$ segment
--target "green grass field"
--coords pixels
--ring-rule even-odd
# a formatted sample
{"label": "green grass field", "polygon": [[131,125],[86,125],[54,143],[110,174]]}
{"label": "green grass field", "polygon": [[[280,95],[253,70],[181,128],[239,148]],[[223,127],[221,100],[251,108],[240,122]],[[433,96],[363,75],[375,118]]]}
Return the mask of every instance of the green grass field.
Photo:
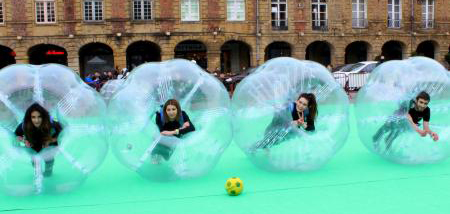
{"label": "green grass field", "polygon": [[[0,194],[0,213],[84,213],[106,214],[121,213],[144,213],[148,214],[163,213],[246,213],[343,213],[347,214],[414,213],[450,213],[450,160],[432,165],[404,166],[386,161],[368,151],[358,139],[354,115],[352,110],[351,132],[345,145],[330,162],[320,169],[315,171],[299,173],[277,173],[267,172],[257,168],[252,164],[235,144],[230,145],[213,171],[201,178],[162,183],[147,180],[122,166],[110,152],[101,167],[91,175],[80,188],[70,193],[58,195],[43,195],[23,197],[14,197]],[[242,195],[233,197],[227,195],[224,189],[226,179],[233,176],[240,177],[244,183],[244,191]]]}

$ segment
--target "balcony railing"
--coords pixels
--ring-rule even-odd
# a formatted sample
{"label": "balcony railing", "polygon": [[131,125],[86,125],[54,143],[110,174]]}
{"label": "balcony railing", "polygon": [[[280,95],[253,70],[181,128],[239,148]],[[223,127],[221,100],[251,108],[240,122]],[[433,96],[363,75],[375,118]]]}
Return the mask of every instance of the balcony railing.
{"label": "balcony railing", "polygon": [[422,28],[428,29],[433,28],[434,28],[434,20],[422,20]]}
{"label": "balcony railing", "polygon": [[327,31],[328,31],[328,24],[327,20],[313,20],[312,23],[312,30]]}
{"label": "balcony railing", "polygon": [[288,30],[287,22],[285,21],[280,21],[272,20],[272,30]]}
{"label": "balcony railing", "polygon": [[401,19],[388,19],[387,23],[387,27],[390,28],[401,28]]}
{"label": "balcony railing", "polygon": [[352,21],[352,27],[355,28],[366,28],[368,25],[368,20],[364,18],[353,18]]}

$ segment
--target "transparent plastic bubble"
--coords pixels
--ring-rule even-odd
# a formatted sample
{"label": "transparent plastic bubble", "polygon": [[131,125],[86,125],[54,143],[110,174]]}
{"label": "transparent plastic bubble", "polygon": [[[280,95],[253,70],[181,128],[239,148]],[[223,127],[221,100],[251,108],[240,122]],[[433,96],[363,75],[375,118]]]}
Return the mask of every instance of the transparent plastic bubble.
{"label": "transparent plastic bubble", "polygon": [[[325,67],[315,62],[297,60],[292,58],[280,57],[271,60],[262,65],[253,73],[244,79],[237,86],[232,99],[233,123],[233,132],[235,141],[248,156],[253,163],[262,168],[274,171],[304,171],[316,169],[325,164],[345,143],[349,131],[348,114],[349,104],[347,95]],[[290,112],[289,105],[296,101],[301,93],[313,93],[316,97],[318,108],[318,115],[315,121],[315,132],[306,131],[292,124],[293,119]],[[254,150],[255,145],[264,142],[269,146],[265,149]]]}
{"label": "transparent plastic bubble", "polygon": [[105,83],[100,90],[100,93],[104,99],[106,103],[110,103],[109,102],[113,95],[121,86],[125,80],[126,79],[117,79],[115,80],[110,80]]}
{"label": "transparent plastic bubble", "polygon": [[[106,108],[103,100],[97,92],[85,84],[81,80],[70,68],[56,64],[47,64],[42,66],[26,65],[14,65],[6,67],[0,71],[0,122],[0,186],[6,193],[14,195],[25,195],[45,193],[57,193],[69,191],[77,187],[86,179],[88,175],[102,163],[108,150],[105,133],[104,123]],[[58,138],[58,146],[52,146],[45,148],[38,153],[32,149],[25,147],[25,143],[17,141],[14,132],[17,126],[22,122],[26,110],[32,103],[38,103],[48,110],[54,122],[59,122],[63,128]],[[45,166],[53,164],[52,176],[44,176]]]}
{"label": "transparent plastic bubble", "polygon": [[[413,57],[406,60],[398,60],[386,62],[377,67],[373,72],[365,85],[360,91],[357,96],[356,108],[358,128],[358,132],[361,140],[368,149],[386,159],[403,164],[416,164],[433,163],[446,159],[450,154],[450,83],[444,67],[434,60],[424,57]],[[439,135],[439,140],[435,143],[430,136],[422,137],[415,131],[407,119],[408,111],[414,107],[415,98],[422,91],[428,92],[431,99],[428,105],[430,109],[430,129]],[[418,127],[423,130],[423,119]]]}
{"label": "transparent plastic bubble", "polygon": [[[109,110],[111,128],[112,146],[114,153],[123,164],[146,178],[163,181],[196,177],[207,173],[215,166],[224,150],[229,144],[232,138],[232,133],[229,108],[230,98],[222,83],[195,64],[186,60],[176,59],[159,63],[146,63],[134,69],[119,91],[115,93],[108,106]],[[196,130],[187,134],[180,138],[163,136],[160,133],[155,121],[156,113],[160,111],[164,103],[170,99],[175,99],[179,101],[182,110],[186,112]],[[172,153],[171,158],[154,161],[152,153],[154,149],[158,149],[159,145],[170,145]]]}

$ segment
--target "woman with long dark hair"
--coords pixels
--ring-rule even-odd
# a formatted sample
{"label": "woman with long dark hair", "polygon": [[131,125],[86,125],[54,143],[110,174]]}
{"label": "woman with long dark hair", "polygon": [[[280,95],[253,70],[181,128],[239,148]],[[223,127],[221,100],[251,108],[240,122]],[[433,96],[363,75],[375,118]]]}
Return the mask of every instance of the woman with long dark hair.
{"label": "woman with long dark hair", "polygon": [[[25,146],[30,148],[39,153],[41,150],[50,146],[58,146],[57,138],[62,129],[61,125],[57,122],[52,121],[49,114],[47,110],[37,103],[34,103],[27,109],[24,118],[23,122],[19,124],[15,131],[15,135],[16,135],[19,141],[25,141]],[[45,160],[45,167],[44,176],[52,176],[54,160],[55,159]]]}
{"label": "woman with long dark hair", "polygon": [[[316,99],[315,95],[311,93],[301,93],[295,102],[289,104],[289,106],[287,110],[290,114],[292,119],[291,124],[308,132],[315,131],[315,124],[314,124],[318,111]],[[258,149],[267,149],[279,144],[285,141],[293,136],[293,132],[290,129],[290,124],[286,124],[286,120],[285,115],[286,110],[284,110],[276,113],[270,125],[266,128],[264,138],[263,140],[259,141],[249,149],[249,153],[254,153]]]}
{"label": "woman with long dark hair", "polygon": [[293,124],[303,128],[307,131],[314,131],[315,129],[314,121],[318,113],[316,99],[314,94],[310,93],[302,93],[298,98],[293,104],[292,108],[291,113],[293,120]]}

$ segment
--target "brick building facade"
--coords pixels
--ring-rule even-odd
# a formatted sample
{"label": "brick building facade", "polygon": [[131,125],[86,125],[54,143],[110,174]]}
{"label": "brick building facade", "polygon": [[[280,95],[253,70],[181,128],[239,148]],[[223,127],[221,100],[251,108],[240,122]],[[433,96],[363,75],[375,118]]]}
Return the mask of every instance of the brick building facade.
{"label": "brick building facade", "polygon": [[446,0],[151,0],[0,0],[0,58],[4,66],[13,62],[39,64],[49,62],[56,62],[66,64],[82,74],[102,67],[133,67],[143,62],[165,60],[180,57],[192,59],[207,69],[238,72],[244,68],[260,65],[267,59],[279,56],[289,56],[317,61],[325,65],[330,63],[334,65],[374,59],[382,55],[387,59],[397,59],[416,54],[429,56],[445,64],[445,55],[449,54],[450,38],[450,2]]}

